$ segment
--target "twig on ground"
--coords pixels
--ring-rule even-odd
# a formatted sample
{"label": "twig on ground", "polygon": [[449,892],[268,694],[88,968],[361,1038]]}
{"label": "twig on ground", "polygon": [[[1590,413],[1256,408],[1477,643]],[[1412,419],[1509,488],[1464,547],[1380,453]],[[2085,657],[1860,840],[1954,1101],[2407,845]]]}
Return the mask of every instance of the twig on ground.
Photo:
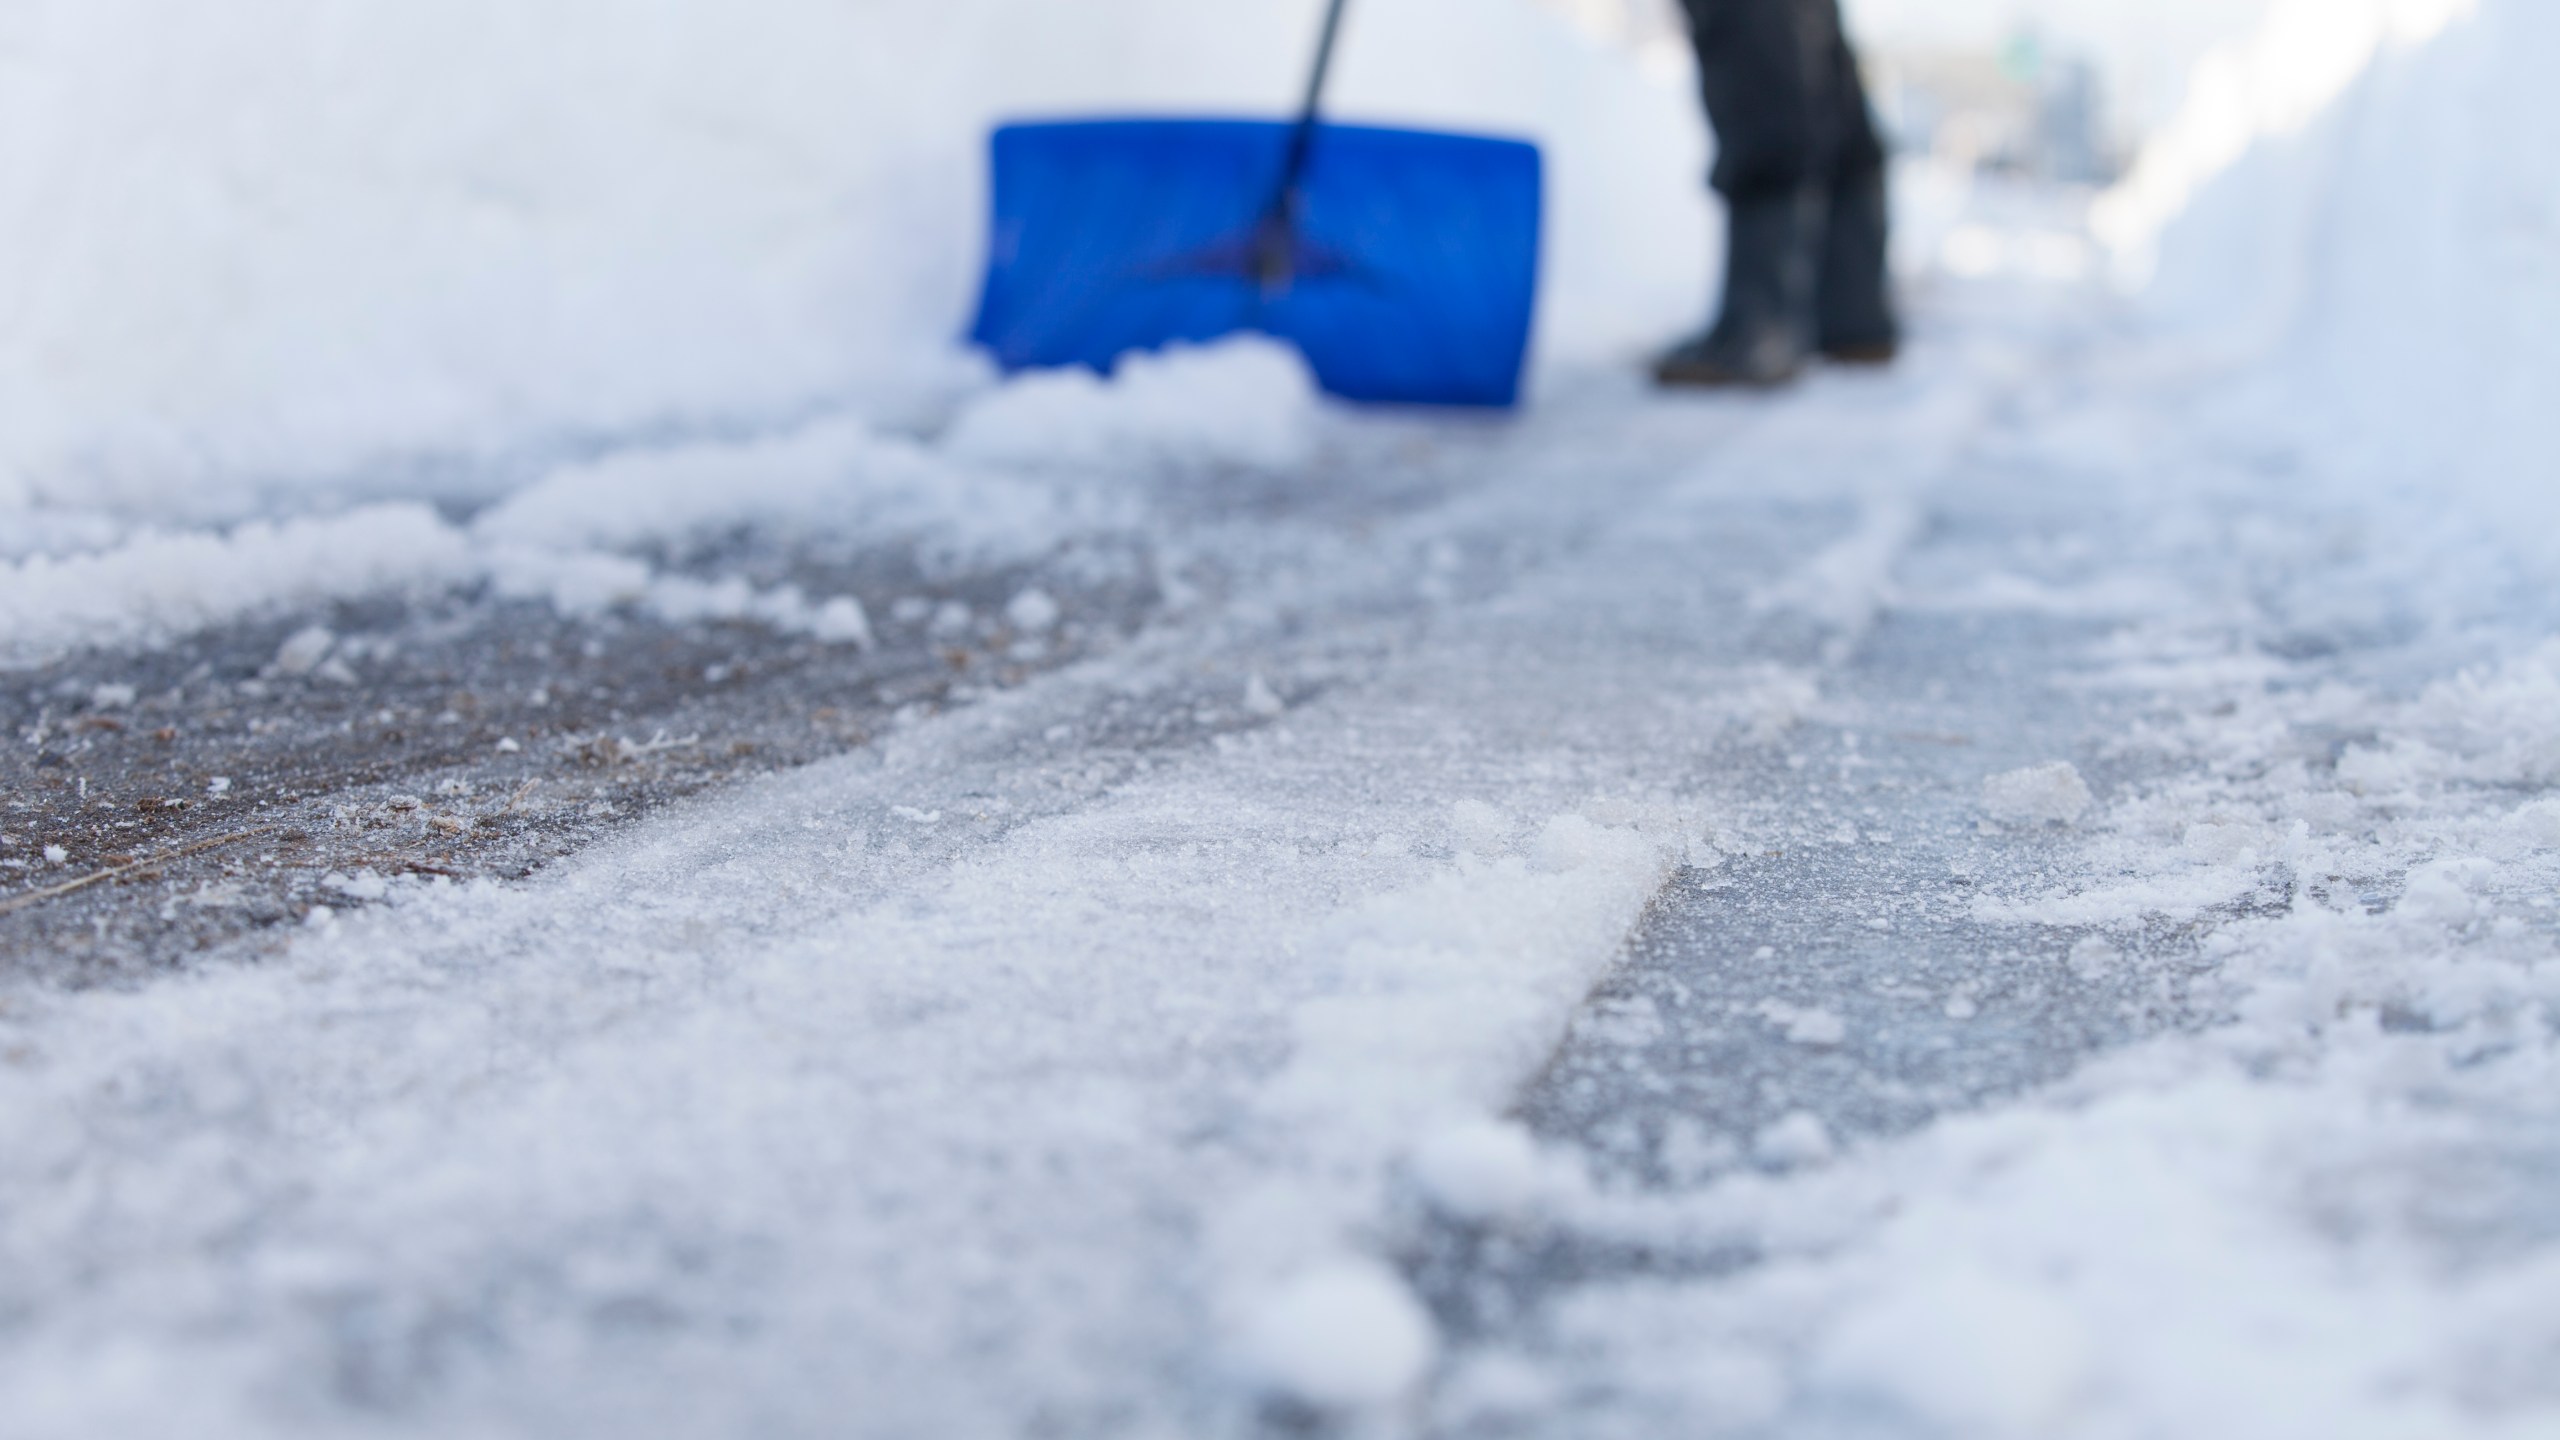
{"label": "twig on ground", "polygon": [[284,828],[279,825],[268,825],[235,832],[195,842],[172,851],[140,858],[52,886],[0,900],[0,916],[54,898],[58,898],[147,867],[157,866]]}

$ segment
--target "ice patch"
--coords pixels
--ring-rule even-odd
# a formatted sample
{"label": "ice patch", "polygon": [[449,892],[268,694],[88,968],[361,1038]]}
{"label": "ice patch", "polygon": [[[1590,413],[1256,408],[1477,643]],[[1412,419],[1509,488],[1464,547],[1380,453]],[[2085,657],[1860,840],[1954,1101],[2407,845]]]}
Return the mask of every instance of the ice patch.
{"label": "ice patch", "polygon": [[1908,496],[1888,494],[1867,498],[1852,531],[1752,597],[1754,609],[1799,612],[1831,632],[1826,642],[1825,658],[1836,665],[1852,653],[1894,595],[1893,570],[1920,532],[1924,514]]}

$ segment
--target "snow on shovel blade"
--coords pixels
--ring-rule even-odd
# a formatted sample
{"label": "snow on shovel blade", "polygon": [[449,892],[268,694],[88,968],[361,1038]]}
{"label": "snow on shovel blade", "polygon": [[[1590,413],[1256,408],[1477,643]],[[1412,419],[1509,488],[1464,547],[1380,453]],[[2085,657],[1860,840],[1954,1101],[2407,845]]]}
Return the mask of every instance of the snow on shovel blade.
{"label": "snow on shovel blade", "polygon": [[1532,317],[1539,247],[1542,163],[1534,145],[1505,139],[1326,124],[1315,132],[1283,264],[1275,277],[1261,238],[1293,126],[1259,121],[1157,119],[1013,124],[993,134],[993,218],[988,271],[972,336],[1007,370],[1076,364],[1106,371],[1126,352],[1254,329],[1294,342],[1327,392],[1356,401],[1506,407],[1515,403]]}

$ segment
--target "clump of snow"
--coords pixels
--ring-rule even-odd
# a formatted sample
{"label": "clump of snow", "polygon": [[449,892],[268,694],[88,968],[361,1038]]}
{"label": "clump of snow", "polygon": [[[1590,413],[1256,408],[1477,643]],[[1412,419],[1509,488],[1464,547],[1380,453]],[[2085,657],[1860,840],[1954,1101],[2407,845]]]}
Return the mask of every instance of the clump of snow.
{"label": "clump of snow", "polygon": [[850,644],[862,649],[872,648],[876,642],[866,611],[858,599],[847,594],[828,598],[819,605],[808,621],[810,635],[824,644]]}
{"label": "clump of snow", "polygon": [[1057,626],[1063,614],[1058,602],[1043,589],[1032,587],[1019,592],[1007,603],[1004,612],[1007,623],[1017,631],[1030,635],[1046,634]]}
{"label": "clump of snow", "polygon": [[1438,1339],[1431,1317],[1393,1271],[1366,1259],[1340,1259],[1292,1278],[1260,1303],[1243,1322],[1239,1355],[1258,1382],[1295,1401],[1322,1409],[1372,1409],[1403,1398],[1424,1378],[1438,1350]]}
{"label": "clump of snow", "polygon": [[1431,1137],[1415,1149],[1408,1163],[1410,1174],[1426,1198],[1446,1213],[1463,1219],[1484,1222],[1518,1214],[1530,1207],[1548,1186],[1549,1174],[1535,1141],[1525,1128],[1508,1121],[1479,1120],[1458,1124]]}
{"label": "clump of snow", "polygon": [[381,901],[389,892],[389,882],[371,868],[363,868],[352,876],[333,871],[322,877],[322,886],[355,901]]}
{"label": "clump of snow", "polygon": [[1778,1000],[1763,1000],[1756,1008],[1758,1014],[1780,1030],[1791,1043],[1817,1048],[1837,1046],[1847,1038],[1847,1024],[1839,1015],[1825,1008],[1799,1006]]}
{"label": "clump of snow", "polygon": [[1798,1110],[1771,1122],[1754,1134],[1751,1143],[1752,1154],[1764,1164],[1780,1167],[1802,1166],[1828,1159],[1834,1152],[1834,1142],[1829,1129],[1819,1117],[1807,1111]]}
{"label": "clump of snow", "polygon": [[1246,713],[1265,719],[1276,717],[1285,711],[1286,705],[1260,672],[1248,676],[1241,703]]}
{"label": "clump of snow", "polygon": [[1100,470],[1222,466],[1284,471],[1304,463],[1312,448],[1318,405],[1313,377],[1294,349],[1267,337],[1239,336],[1217,342],[1125,357],[1108,379],[1079,368],[1024,373],[972,403],[955,421],[943,442],[948,453],[965,460],[1025,467]]}
{"label": "clump of snow", "polygon": [[2119,969],[2127,960],[2124,951],[2111,941],[2101,936],[2088,936],[2075,941],[2066,957],[2066,963],[2073,974],[2085,980],[2098,980],[2110,975]]}
{"label": "clump of snow", "polygon": [[2395,908],[2397,913],[2426,924],[2453,926],[2466,925],[2479,914],[2482,906],[2476,892],[2495,878],[2497,866],[2477,857],[2435,860],[2413,868],[2407,876],[2403,893]]}
{"label": "clump of snow", "polygon": [[276,675],[294,677],[308,675],[320,666],[336,644],[337,638],[327,627],[315,625],[298,630],[281,643],[268,668]]}
{"label": "clump of snow", "polygon": [[867,614],[857,597],[843,595],[814,600],[790,582],[762,588],[736,576],[708,580],[661,572],[644,560],[596,551],[555,551],[508,544],[486,554],[489,581],[499,595],[544,601],[563,614],[582,617],[621,607],[635,608],[675,625],[714,622],[758,624],[786,634],[808,634],[825,642],[867,648],[874,642]]}
{"label": "clump of snow", "polygon": [[787,532],[935,537],[999,550],[1042,544],[1068,518],[1056,491],[960,464],[913,441],[885,436],[858,418],[832,416],[765,433],[632,448],[548,470],[475,518],[471,532],[487,545],[534,547],[550,551],[630,550],[745,527]]}
{"label": "clump of snow", "polygon": [[2522,850],[2560,850],[2560,799],[2544,798],[2531,801],[2520,807],[2508,818],[2504,827],[2510,840]]}
{"label": "clump of snow", "polygon": [[37,554],[0,567],[0,664],[32,664],[79,646],[152,644],[239,615],[387,590],[455,584],[476,572],[466,537],[424,505],[397,503],[367,506],[325,518],[245,523],[226,532],[145,533],[104,552],[60,558]]}
{"label": "clump of snow", "polygon": [[1995,819],[2011,825],[2075,824],[2094,804],[2090,789],[2074,765],[2057,761],[1986,777],[1982,787],[1983,808]]}

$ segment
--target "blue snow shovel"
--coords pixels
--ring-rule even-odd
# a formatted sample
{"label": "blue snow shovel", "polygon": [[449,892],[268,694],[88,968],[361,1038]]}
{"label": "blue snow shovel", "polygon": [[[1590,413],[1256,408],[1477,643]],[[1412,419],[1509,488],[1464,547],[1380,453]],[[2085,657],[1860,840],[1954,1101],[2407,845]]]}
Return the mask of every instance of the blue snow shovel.
{"label": "blue snow shovel", "polygon": [[1295,123],[1207,119],[1109,119],[1003,125],[992,137],[993,215],[988,268],[972,336],[1006,371],[1077,364],[1107,373],[1124,353],[1247,330],[1293,342],[1327,392],[1356,401],[1503,407],[1515,404],[1531,324],[1539,245],[1542,162],[1534,144],[1486,137],[1320,123],[1317,112],[1345,0],[1331,0],[1303,105]]}

